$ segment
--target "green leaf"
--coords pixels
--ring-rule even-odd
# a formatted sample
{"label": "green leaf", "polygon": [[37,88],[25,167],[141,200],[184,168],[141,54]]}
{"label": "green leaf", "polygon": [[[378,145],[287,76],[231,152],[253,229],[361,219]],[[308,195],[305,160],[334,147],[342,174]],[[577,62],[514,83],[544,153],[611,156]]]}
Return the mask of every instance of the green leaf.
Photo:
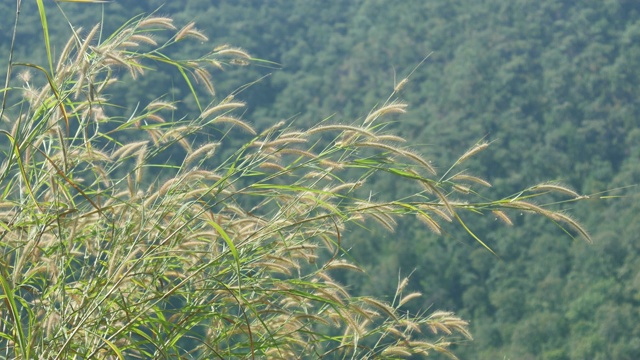
{"label": "green leaf", "polygon": [[9,282],[5,277],[4,270],[0,275],[0,285],[4,293],[4,296],[0,296],[0,299],[4,299],[5,304],[7,309],[10,313],[13,321],[14,331],[14,335],[17,339],[13,338],[10,340],[15,341],[24,360],[30,358],[27,338],[22,325],[22,320],[20,316],[20,311],[17,304],[14,291]]}
{"label": "green leaf", "polygon": [[53,61],[51,51],[50,43],[49,32],[46,14],[44,5],[42,0],[36,0],[39,12],[42,27],[43,31],[44,39],[46,50],[48,63],[49,63],[50,72],[52,75],[54,71],[53,68]]}

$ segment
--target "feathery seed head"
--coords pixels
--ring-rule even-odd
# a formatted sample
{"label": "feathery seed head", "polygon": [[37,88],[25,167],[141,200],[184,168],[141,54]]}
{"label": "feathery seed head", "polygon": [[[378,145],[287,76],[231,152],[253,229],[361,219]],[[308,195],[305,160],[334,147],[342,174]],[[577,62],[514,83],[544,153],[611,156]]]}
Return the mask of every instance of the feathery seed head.
{"label": "feathery seed head", "polygon": [[461,156],[456,162],[456,164],[462,163],[463,162],[471,157],[487,148],[490,144],[486,142],[482,142],[477,144],[470,149]]}
{"label": "feathery seed head", "polygon": [[143,19],[138,23],[138,27],[146,27],[159,26],[168,29],[175,30],[176,28],[173,24],[173,19],[165,17],[149,17]]}
{"label": "feathery seed head", "polygon": [[365,125],[375,120],[381,116],[388,114],[399,113],[399,114],[406,113],[407,104],[399,103],[392,103],[385,106],[369,114],[365,119],[363,123]]}

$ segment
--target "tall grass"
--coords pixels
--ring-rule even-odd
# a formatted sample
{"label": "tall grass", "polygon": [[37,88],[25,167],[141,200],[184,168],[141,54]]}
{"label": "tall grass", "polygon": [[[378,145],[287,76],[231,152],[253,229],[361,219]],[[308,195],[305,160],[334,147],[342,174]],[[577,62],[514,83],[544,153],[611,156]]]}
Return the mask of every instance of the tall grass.
{"label": "tall grass", "polygon": [[[211,69],[251,63],[252,58],[243,50],[223,46],[194,59],[174,60],[164,51],[191,37],[199,41],[207,39],[191,23],[179,29],[169,18],[137,17],[110,35],[99,34],[100,27],[74,32],[58,59],[49,58],[51,65],[9,64],[27,71],[11,79],[14,85],[5,87],[4,94],[21,93],[21,99],[3,109],[0,181],[0,286],[0,353],[7,358],[31,359],[138,358],[400,358],[437,352],[451,355],[451,343],[470,338],[467,322],[446,311],[411,314],[399,309],[421,294],[404,292],[408,279],[401,280],[392,302],[351,294],[331,276],[336,271],[362,271],[344,258],[344,230],[351,226],[367,226],[374,222],[392,230],[399,216],[416,216],[438,234],[443,221],[456,223],[484,245],[462,220],[459,213],[494,214],[508,222],[507,210],[536,212],[588,238],[587,233],[572,218],[531,202],[531,198],[547,192],[578,195],[558,184],[543,184],[501,200],[488,201],[476,196],[474,187],[490,185],[484,180],[457,170],[459,164],[486,146],[478,143],[440,178],[430,162],[403,144],[401,138],[385,132],[384,118],[408,110],[395,93],[364,119],[346,123],[323,123],[308,129],[295,129],[285,122],[257,130],[239,115],[244,104],[230,96],[207,105],[197,98],[198,86],[214,93]],[[159,62],[175,67],[192,91],[200,110],[195,116],[176,119],[175,112],[181,104],[159,99],[130,114],[108,102],[108,93],[118,74],[129,72],[131,81],[150,75]],[[369,198],[368,179],[381,173],[412,185],[415,192],[403,198],[378,203]],[[250,140],[231,152],[230,135],[242,131]],[[222,146],[233,155],[223,158],[216,154]],[[43,79],[44,87],[33,86],[31,76]],[[178,161],[166,162],[170,156],[185,155]],[[162,32],[170,32],[159,45]]]}

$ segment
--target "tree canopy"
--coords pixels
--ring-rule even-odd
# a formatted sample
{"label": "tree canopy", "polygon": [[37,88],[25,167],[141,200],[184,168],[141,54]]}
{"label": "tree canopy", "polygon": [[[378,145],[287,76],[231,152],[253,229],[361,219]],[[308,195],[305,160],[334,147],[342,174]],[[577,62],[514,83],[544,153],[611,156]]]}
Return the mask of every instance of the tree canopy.
{"label": "tree canopy", "polygon": [[[401,117],[390,117],[375,130],[401,135],[416,153],[429,159],[440,177],[474,144],[490,143],[490,147],[448,174],[472,174],[494,185],[486,190],[477,183],[458,184],[484,199],[518,198],[519,191],[539,183],[559,184],[591,198],[580,202],[567,201],[566,194],[536,192],[535,203],[571,212],[591,234],[593,246],[577,240],[579,232],[517,208],[508,214],[515,227],[503,226],[499,214],[480,218],[461,213],[462,219],[498,257],[492,254],[463,229],[443,222],[439,234],[401,217],[393,233],[370,224],[340,233],[352,261],[367,271],[363,274],[336,271],[332,276],[353,294],[378,296],[391,303],[400,278],[411,275],[406,291],[423,293],[422,299],[406,304],[406,310],[415,313],[428,308],[452,310],[469,322],[475,340],[452,346],[461,358],[631,359],[640,357],[640,290],[636,185],[640,180],[637,86],[640,68],[640,5],[632,1],[496,0],[406,1],[399,5],[380,0],[334,1],[198,1],[178,2],[121,0],[102,4],[46,3],[52,57],[57,60],[69,38],[71,22],[83,40],[97,22],[102,23],[97,34],[108,36],[137,15],[171,16],[178,29],[194,20],[198,31],[210,38],[207,47],[231,44],[252,55],[246,66],[234,67],[230,56],[220,63],[225,72],[213,68],[214,103],[222,103],[229,94],[244,104],[242,116],[258,134],[284,120],[294,129],[365,121],[371,110],[386,106],[385,100],[394,92],[397,103],[408,104]],[[123,82],[113,84],[105,101],[129,114],[137,114],[157,98],[181,105],[172,115],[176,120],[200,115],[210,103],[197,103],[194,96],[207,97],[206,79],[191,77],[193,89],[170,64],[154,61],[155,72],[138,78],[134,87],[125,82],[132,76],[126,69],[115,70]],[[15,62],[48,64],[37,1],[23,1],[13,57]],[[409,195],[413,188],[388,176],[367,177],[372,190],[363,196],[382,202]],[[0,3],[6,21],[0,22],[0,53],[9,54],[16,4]],[[163,51],[173,59],[190,59],[204,47],[198,39]],[[253,136],[243,133],[223,138],[232,145],[215,150],[221,159],[230,156]],[[171,164],[190,152],[177,146],[152,161]],[[34,86],[44,86],[47,80],[32,71]],[[152,38],[160,44],[171,36],[157,31]],[[355,172],[344,175],[344,181],[358,181],[360,176]],[[20,69],[15,67],[12,88],[22,87],[16,80]],[[0,144],[3,154],[11,153],[9,143]],[[393,89],[405,79],[409,80],[397,94]],[[467,196],[449,188],[451,196]]]}

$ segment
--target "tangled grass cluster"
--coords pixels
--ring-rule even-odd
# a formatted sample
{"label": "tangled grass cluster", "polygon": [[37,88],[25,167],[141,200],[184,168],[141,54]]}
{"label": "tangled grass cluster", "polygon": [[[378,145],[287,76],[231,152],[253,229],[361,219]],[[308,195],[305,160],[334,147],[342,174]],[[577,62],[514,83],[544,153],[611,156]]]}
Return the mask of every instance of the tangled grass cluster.
{"label": "tangled grass cluster", "polygon": [[[19,91],[22,97],[2,110],[0,196],[0,351],[5,358],[31,359],[148,358],[402,358],[439,352],[453,357],[449,345],[462,339],[471,339],[467,323],[450,312],[408,313],[400,308],[421,295],[406,292],[407,278],[401,281],[392,302],[351,294],[331,276],[337,271],[362,271],[356,265],[345,260],[342,234],[346,227],[376,222],[392,230],[398,216],[416,216],[437,234],[443,222],[458,223],[477,239],[460,218],[459,212],[492,213],[509,223],[505,210],[533,211],[589,237],[576,222],[563,213],[553,212],[528,200],[532,195],[555,190],[579,199],[579,195],[558,184],[542,184],[506,199],[472,202],[476,186],[490,186],[486,181],[455,169],[464,161],[488,145],[480,142],[466,153],[440,178],[429,161],[403,144],[403,139],[385,131],[384,117],[405,112],[407,105],[398,100],[398,86],[388,100],[365,118],[348,124],[324,122],[300,131],[283,122],[259,131],[236,114],[245,104],[230,96],[204,107],[197,116],[175,119],[178,103],[158,99],[134,114],[120,114],[121,108],[109,104],[107,92],[119,75],[129,73],[132,82],[160,63],[174,66],[193,90],[197,84],[214,93],[210,70],[251,63],[251,57],[243,50],[222,46],[196,59],[176,60],[163,51],[189,38],[207,40],[191,23],[178,30],[170,18],[138,17],[121,27],[117,32],[98,41],[99,25],[86,32],[76,29],[56,62],[50,61],[49,69],[32,64],[10,64],[30,70],[47,83],[37,88],[26,71],[14,81],[22,81],[22,88],[5,86],[5,97]],[[375,202],[368,197],[367,179],[380,173],[414,185],[414,194],[393,201]],[[215,153],[239,130],[250,140],[223,159]],[[156,42],[168,31],[165,43]],[[346,172],[356,181],[345,181]]]}

